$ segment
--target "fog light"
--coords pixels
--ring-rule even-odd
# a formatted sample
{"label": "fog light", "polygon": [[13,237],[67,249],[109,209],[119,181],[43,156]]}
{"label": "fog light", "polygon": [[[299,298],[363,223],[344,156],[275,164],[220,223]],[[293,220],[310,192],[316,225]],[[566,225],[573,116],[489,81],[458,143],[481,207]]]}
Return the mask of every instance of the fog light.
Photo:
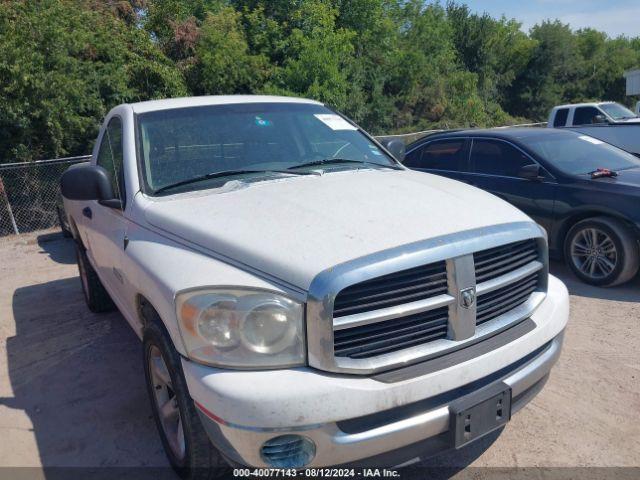
{"label": "fog light", "polygon": [[316,448],[312,440],[302,436],[296,435],[285,435],[273,438],[265,442],[260,449],[260,454],[263,461],[271,467],[282,468],[299,468],[303,467],[312,461],[315,455]]}

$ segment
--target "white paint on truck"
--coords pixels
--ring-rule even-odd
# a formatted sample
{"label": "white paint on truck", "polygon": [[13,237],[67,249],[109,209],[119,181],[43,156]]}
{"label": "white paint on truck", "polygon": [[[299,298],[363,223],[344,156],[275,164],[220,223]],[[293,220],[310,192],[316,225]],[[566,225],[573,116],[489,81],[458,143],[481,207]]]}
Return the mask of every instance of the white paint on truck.
{"label": "white paint on truck", "polygon": [[[75,238],[111,298],[140,337],[147,338],[148,321],[140,303],[157,313],[181,366],[188,391],[178,391],[198,413],[212,445],[232,462],[253,466],[281,466],[281,457],[270,455],[283,434],[298,456],[287,457],[289,467],[322,466],[361,461],[419,442],[429,453],[445,432],[459,427],[449,413],[488,401],[485,386],[509,396],[509,415],[523,406],[541,388],[559,354],[568,314],[568,295],[563,283],[549,275],[545,232],[523,213],[488,193],[448,179],[405,169],[379,144],[346,119],[332,117],[329,125],[316,115],[335,115],[319,102],[285,97],[225,96],[163,100],[117,106],[106,116],[86,173],[93,179],[107,174],[122,198],[69,199],[86,195],[78,185],[64,200]],[[269,171],[173,188],[168,173],[188,182],[191,169],[208,169],[264,169]],[[246,119],[248,123],[218,141],[202,133],[222,110],[230,122]],[[97,159],[106,140],[116,146],[122,161],[110,178]],[[250,146],[257,142],[266,158],[275,144],[292,141],[290,153],[269,159],[246,160]],[[421,453],[408,449],[394,454],[398,464]],[[359,342],[353,353],[340,353],[342,343]],[[183,115],[173,130],[163,125],[175,115]],[[497,422],[485,419],[482,429],[498,428]],[[190,422],[181,403],[177,418]],[[285,322],[282,338],[277,337],[279,321]],[[445,446],[460,445],[451,434]],[[321,161],[301,168],[302,159]],[[183,445],[195,440],[184,434]],[[427,332],[440,331],[433,339]]]}

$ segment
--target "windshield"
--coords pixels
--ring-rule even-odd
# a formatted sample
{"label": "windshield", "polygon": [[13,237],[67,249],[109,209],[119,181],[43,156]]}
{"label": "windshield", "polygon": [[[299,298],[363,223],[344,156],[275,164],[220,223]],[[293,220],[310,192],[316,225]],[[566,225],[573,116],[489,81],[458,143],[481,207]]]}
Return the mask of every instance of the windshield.
{"label": "windshield", "polygon": [[635,118],[636,116],[632,111],[621,105],[617,103],[609,103],[605,104],[599,104],[600,108],[612,118],[615,120],[621,120],[631,118]]}
{"label": "windshield", "polygon": [[561,171],[574,175],[591,173],[599,168],[604,168],[616,171],[640,167],[640,159],[618,148],[589,136],[570,132],[559,132],[555,134],[544,134],[520,138],[521,142]]}
{"label": "windshield", "polygon": [[[139,149],[144,179],[150,193],[180,183],[180,191],[206,187],[213,182],[217,183],[279,172],[304,164],[311,164],[304,168],[322,169],[374,167],[396,167],[396,163],[351,124],[324,106],[312,104],[286,103],[250,103],[246,104],[219,105],[155,111],[138,115]],[[318,161],[338,158],[344,161],[322,162]],[[188,180],[207,177],[190,184]],[[293,168],[291,174],[305,170]]]}

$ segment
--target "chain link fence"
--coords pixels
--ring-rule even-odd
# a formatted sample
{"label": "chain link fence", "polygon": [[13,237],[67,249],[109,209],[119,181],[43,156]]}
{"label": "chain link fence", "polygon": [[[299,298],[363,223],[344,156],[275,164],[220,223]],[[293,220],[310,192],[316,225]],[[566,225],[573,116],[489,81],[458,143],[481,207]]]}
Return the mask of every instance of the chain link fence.
{"label": "chain link fence", "polygon": [[59,226],[62,202],[59,185],[61,175],[72,164],[88,161],[91,156],[82,156],[22,163],[0,164],[0,237],[23,234],[30,232]]}

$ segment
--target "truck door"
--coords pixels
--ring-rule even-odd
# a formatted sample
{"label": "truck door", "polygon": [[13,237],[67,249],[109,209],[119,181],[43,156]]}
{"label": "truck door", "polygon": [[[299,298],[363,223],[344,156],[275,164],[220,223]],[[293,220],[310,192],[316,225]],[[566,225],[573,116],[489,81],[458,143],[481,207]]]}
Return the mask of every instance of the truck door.
{"label": "truck door", "polygon": [[96,164],[104,168],[109,175],[114,192],[120,201],[113,205],[108,206],[96,201],[87,202],[82,211],[82,220],[86,228],[88,240],[86,247],[88,255],[101,280],[117,304],[121,306],[124,299],[124,280],[122,272],[122,262],[126,229],[126,221],[123,214],[125,194],[125,190],[123,170],[123,156],[122,123],[120,117],[114,116],[109,122],[101,138],[96,159]]}

